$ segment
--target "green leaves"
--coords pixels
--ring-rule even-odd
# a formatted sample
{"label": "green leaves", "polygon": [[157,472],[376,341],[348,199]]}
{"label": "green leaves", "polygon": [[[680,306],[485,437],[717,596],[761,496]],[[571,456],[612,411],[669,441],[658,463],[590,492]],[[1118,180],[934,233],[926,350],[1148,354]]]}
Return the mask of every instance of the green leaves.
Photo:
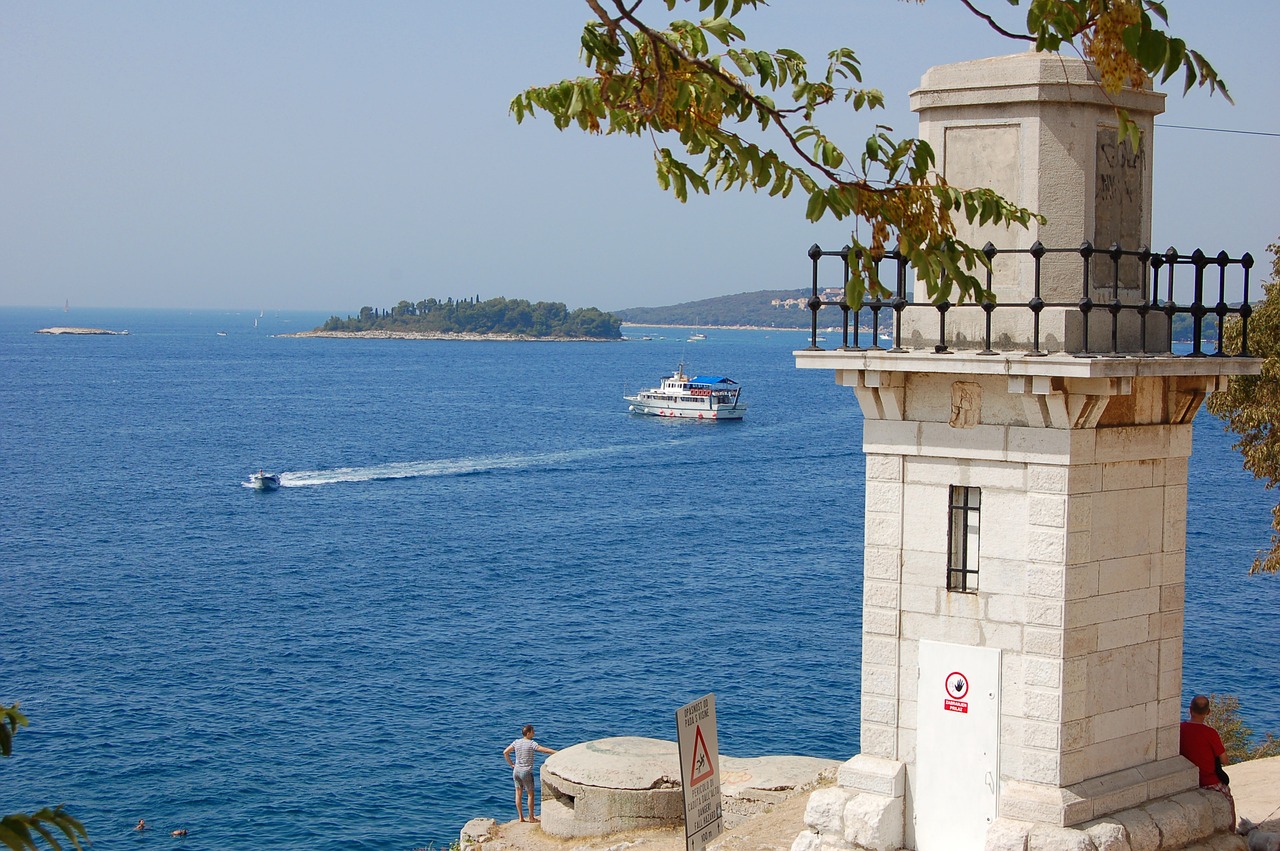
{"label": "green leaves", "polygon": [[[751,48],[739,23],[739,13],[765,0],[663,0],[667,11],[697,8],[701,21],[673,20],[657,28],[638,18],[641,2],[590,2],[597,19],[585,25],[580,42],[588,76],[527,90],[513,98],[510,109],[517,122],[545,111],[560,130],[575,125],[587,132],[647,136],[653,139],[655,172],[659,186],[684,203],[691,194],[737,188],[786,197],[798,187],[806,194],[806,220],[855,218],[869,226],[869,237],[850,239],[857,259],[849,287],[881,291],[876,264],[887,252],[898,251],[912,263],[930,296],[941,300],[957,289],[961,299],[983,295],[979,274],[989,262],[982,252],[956,239],[955,215],[978,225],[1026,226],[1043,218],[1008,202],[989,189],[952,187],[937,173],[934,152],[922,140],[896,137],[890,127],[876,126],[858,148],[829,131],[830,123],[818,120],[843,103],[857,112],[884,107],[882,91],[863,86],[863,68],[852,48],[831,50],[819,75],[796,50]],[[1159,0],[1006,0],[1012,7],[1026,6],[1026,34],[1005,34],[1033,41],[1039,50],[1078,49],[1094,61],[1107,91],[1144,83],[1148,74],[1168,80],[1182,68],[1185,90],[1197,84],[1228,97],[1225,85],[1204,57],[1164,30],[1168,12]],[[1139,128],[1120,111],[1120,137],[1137,147]]]}
{"label": "green leaves", "polygon": [[19,711],[19,703],[6,707],[0,707],[0,756],[7,757],[11,755],[13,735],[17,732],[18,728],[28,726],[28,720],[24,714]]}
{"label": "green leaves", "polygon": [[22,813],[6,816],[0,820],[0,842],[13,851],[38,851],[37,836],[41,839],[54,851],[60,851],[63,847],[54,829],[60,833],[63,841],[78,849],[84,848],[80,840],[88,841],[87,832],[80,822],[68,814],[60,806],[56,808],[45,808],[33,814]]}

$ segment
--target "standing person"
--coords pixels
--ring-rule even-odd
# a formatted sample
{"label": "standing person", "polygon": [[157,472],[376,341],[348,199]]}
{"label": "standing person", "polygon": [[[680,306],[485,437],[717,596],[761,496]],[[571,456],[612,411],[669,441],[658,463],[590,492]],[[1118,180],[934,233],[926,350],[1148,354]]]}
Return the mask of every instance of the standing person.
{"label": "standing person", "polygon": [[1198,768],[1200,787],[1216,790],[1225,795],[1230,807],[1233,827],[1235,823],[1234,800],[1229,788],[1227,775],[1221,769],[1228,761],[1219,733],[1206,722],[1211,709],[1209,699],[1203,695],[1196,695],[1191,701],[1189,707],[1189,721],[1180,722],[1180,753]]}
{"label": "standing person", "polygon": [[[522,738],[517,739],[505,748],[503,752],[504,759],[513,767],[513,777],[515,785],[515,800],[520,822],[526,822],[522,799],[522,790],[527,797],[529,815],[528,822],[536,822],[540,821],[535,815],[535,788],[533,776],[533,770],[536,752],[552,754],[557,751],[539,745],[533,738],[535,731],[533,725],[525,725],[522,730]],[[514,763],[512,757],[513,752],[515,757]]]}

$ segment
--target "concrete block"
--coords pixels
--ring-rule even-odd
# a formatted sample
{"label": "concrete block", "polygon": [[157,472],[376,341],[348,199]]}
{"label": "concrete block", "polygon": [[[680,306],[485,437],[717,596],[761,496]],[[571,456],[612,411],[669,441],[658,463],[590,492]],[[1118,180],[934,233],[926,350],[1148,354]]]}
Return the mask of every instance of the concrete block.
{"label": "concrete block", "polygon": [[1100,562],[1098,593],[1107,594],[1146,588],[1161,584],[1157,567],[1160,563],[1160,555],[1145,554],[1126,558],[1111,558]]}
{"label": "concrete block", "polygon": [[1064,648],[1064,653],[1067,658],[1084,656],[1096,652],[1097,648],[1097,625],[1084,625],[1063,630]]}
{"label": "concrete block", "polygon": [[1198,829],[1192,816],[1178,804],[1166,799],[1150,802],[1142,807],[1151,817],[1160,831],[1161,845],[1165,848],[1180,848],[1199,838]]}
{"label": "concrete block", "polygon": [[1070,531],[1088,531],[1092,525],[1092,510],[1093,504],[1091,495],[1079,495],[1071,498],[1067,505],[1067,517],[1066,528]]}
{"label": "concrete block", "polygon": [[1031,528],[1028,533],[1026,541],[1026,557],[1031,561],[1059,565],[1065,562],[1067,545],[1066,534],[1063,530],[1050,530],[1038,528]]}
{"label": "concrete block", "polygon": [[1068,600],[1078,600],[1097,596],[1101,578],[1097,576],[1100,569],[1095,561],[1087,564],[1073,564],[1065,569],[1064,594]]}
{"label": "concrete block", "polygon": [[1062,710],[1061,695],[1056,691],[1043,691],[1036,688],[1027,688],[1023,695],[1023,717],[1035,720],[1050,720],[1050,722],[1059,722],[1062,718]]}
{"label": "concrete block", "polygon": [[[1101,490],[1101,465],[1096,463],[1075,465],[1069,468],[1069,472],[1066,492],[1071,495],[1095,494]],[[1097,507],[1095,503],[1094,509],[1096,514]]]}
{"label": "concrete block", "polygon": [[863,449],[866,454],[908,456],[920,454],[919,446],[918,423],[866,418],[863,424]]}
{"label": "concrete block", "polygon": [[464,849],[481,844],[494,837],[497,827],[496,819],[489,818],[475,818],[468,821],[461,830],[459,844]]}
{"label": "concrete block", "polygon": [[1056,690],[1062,687],[1062,661],[1030,657],[1024,657],[1023,669],[1024,673],[1024,682],[1029,686]]}
{"label": "concrete block", "polygon": [[864,721],[860,729],[860,743],[863,755],[875,756],[887,759],[895,759],[897,755],[897,728]]}
{"label": "concrete block", "polygon": [[906,773],[905,763],[896,760],[879,758],[860,753],[844,763],[837,772],[837,783],[842,787],[859,792],[863,792],[884,797],[903,797],[905,793]]}
{"label": "concrete block", "polygon": [[[1063,602],[1049,599],[1032,599],[1027,601],[1027,624],[1032,626],[1051,627],[1061,627],[1066,626],[1066,607]],[[1074,626],[1079,624],[1070,624]]]}
{"label": "concrete block", "polygon": [[897,725],[897,703],[894,699],[865,696],[861,702],[861,717],[872,722],[888,725]]}
{"label": "concrete block", "polygon": [[1137,461],[1126,461],[1103,463],[1102,490],[1120,490],[1140,488],[1149,488],[1155,485],[1163,486],[1163,482],[1155,482],[1156,465],[1153,461],[1145,459]]}
{"label": "concrete block", "polygon": [[985,840],[984,851],[1027,851],[1029,837],[1033,824],[1029,822],[1015,820],[1002,817],[996,819],[989,828]]}
{"label": "concrete block", "polygon": [[1234,831],[1236,827],[1232,806],[1225,795],[1215,790],[1202,790],[1210,805],[1212,813],[1212,824],[1215,831]]}
{"label": "concrete block", "polygon": [[864,661],[862,668],[862,694],[867,695],[876,695],[893,698],[897,697],[899,683],[898,670],[896,666],[873,665]]}
{"label": "concrete block", "polygon": [[1148,798],[1159,798],[1173,795],[1186,790],[1198,788],[1198,768],[1181,756],[1176,756],[1140,766],[1137,769],[1148,783]]}
{"label": "concrete block", "polygon": [[1091,719],[1086,718],[1078,720],[1072,720],[1061,725],[1060,740],[1064,753],[1082,748],[1092,743]]}
{"label": "concrete block", "polygon": [[1024,623],[1026,618],[1025,613],[1025,598],[1019,595],[993,593],[981,594],[984,610],[985,620],[1006,623]]}
{"label": "concrete block", "polygon": [[1028,851],[1096,851],[1096,847],[1087,833],[1069,828],[1044,825],[1037,825],[1030,833],[1028,844]]}
{"label": "concrete block", "polygon": [[1211,790],[1201,790],[1197,789],[1173,796],[1170,800],[1182,807],[1186,812],[1189,824],[1193,833],[1193,840],[1201,840],[1210,836],[1215,832],[1213,808],[1207,796],[1206,792],[1212,792],[1225,800],[1225,796]]}
{"label": "concrete block", "polygon": [[1146,779],[1135,767],[1091,778],[1071,786],[1071,791],[1081,797],[1093,801],[1094,816],[1098,817],[1134,807],[1145,802],[1149,799]]}
{"label": "concrete block", "polygon": [[827,835],[842,836],[844,832],[843,812],[845,807],[854,794],[848,790],[839,786],[816,789],[810,794],[806,807],[804,819],[807,826],[820,834]]}
{"label": "concrete block", "polygon": [[980,562],[980,586],[983,592],[996,593],[1021,597],[1027,596],[1030,590],[1028,582],[1028,565],[1024,558],[1010,559],[998,558],[984,554]]}
{"label": "concrete block", "polygon": [[[1062,763],[1063,755],[1049,751],[1027,750],[1023,756],[1022,778],[1028,782],[1053,786],[1058,786],[1062,779]],[[1088,815],[1092,815],[1091,810]]]}
{"label": "concrete block", "polygon": [[1049,526],[1055,528],[1062,528],[1065,524],[1067,513],[1067,498],[1063,495],[1030,494],[1027,498],[1027,514],[1028,520],[1032,525]]}
{"label": "concrete block", "polygon": [[[1065,565],[1072,566],[1092,563],[1095,558],[1093,548],[1094,536],[1092,530],[1071,531],[1066,534],[1067,545]],[[1103,536],[1098,538],[1101,549],[1105,549],[1107,542]]]}
{"label": "concrete block", "polygon": [[867,481],[890,482],[903,482],[903,475],[904,460],[901,456],[893,455],[874,455],[868,454],[865,458],[865,473]]}
{"label": "concrete block", "polygon": [[1062,656],[1065,648],[1065,636],[1062,630],[1026,627],[1023,632],[1024,643],[1023,648],[1026,653],[1045,656],[1058,657]]}
{"label": "concrete block", "polygon": [[902,570],[902,559],[901,550],[896,548],[868,547],[864,549],[863,562],[863,568],[864,578],[872,578],[884,580],[898,580]]}
{"label": "concrete block", "polygon": [[1160,830],[1152,817],[1145,810],[1138,808],[1116,812],[1112,818],[1124,827],[1128,838],[1131,851],[1157,851],[1161,846],[1161,835]]}
{"label": "concrete block", "polygon": [[822,837],[816,832],[809,830],[805,830],[800,833],[792,843],[791,847],[791,851],[823,851]]}
{"label": "concrete block", "polygon": [[1068,582],[1068,574],[1076,568],[1066,568],[1062,562],[1056,562],[1051,564],[1043,563],[1034,563],[1025,566],[1027,578],[1026,584],[1028,593],[1035,596],[1062,599],[1067,592]]}
{"label": "concrete block", "polygon": [[863,592],[864,605],[872,606],[889,609],[897,609],[900,603],[900,586],[895,582],[871,579],[866,579],[864,583]]}
{"label": "concrete block", "polygon": [[1091,823],[1081,827],[1092,841],[1097,851],[1131,851],[1127,830],[1118,822],[1110,820],[1104,820]]}
{"label": "concrete block", "polygon": [[895,667],[898,662],[898,645],[896,639],[879,636],[868,636],[863,639],[862,652],[862,660],[864,664]]}
{"label": "concrete block", "polygon": [[867,511],[886,512],[900,512],[903,500],[903,486],[901,482],[888,482],[873,480],[868,477],[865,486],[865,505]]}
{"label": "concrete block", "polygon": [[1015,780],[1005,780],[1001,782],[999,810],[1002,819],[1063,826],[1068,805],[1075,802],[1075,796],[1063,798],[1070,793],[1054,785],[1045,785]]}
{"label": "concrete block", "polygon": [[1099,743],[1114,739],[1121,739],[1153,730],[1157,725],[1157,706],[1153,701],[1098,714],[1093,717],[1094,739]]}
{"label": "concrete block", "polygon": [[1170,427],[1161,425],[1096,429],[1095,460],[1104,463],[1112,463],[1153,459],[1170,457],[1171,439]]}
{"label": "concrete block", "polygon": [[978,624],[979,632],[979,641],[982,646],[998,648],[1015,652],[1021,650],[1023,643],[1023,634],[1024,628],[1017,622],[1007,623],[979,620]]}
{"label": "concrete block", "polygon": [[891,636],[898,636],[900,627],[899,622],[900,616],[896,610],[869,608],[864,606],[863,615],[863,630],[864,634]]}
{"label": "concrete block", "polygon": [[895,851],[902,846],[904,830],[904,799],[900,797],[885,797],[863,793],[855,796],[844,809],[845,839],[856,846],[874,851]]}
{"label": "concrete block", "polygon": [[[1033,493],[1052,494],[1065,494],[1069,493],[1068,484],[1068,468],[1063,466],[1043,464],[1030,464],[1027,470],[1027,480],[1028,490]],[[1079,468],[1074,467],[1070,469],[1074,474]]]}
{"label": "concrete block", "polygon": [[940,599],[945,592],[939,584],[928,586],[904,583],[901,592],[901,608],[903,612],[909,612],[918,614],[937,615],[940,610]]}
{"label": "concrete block", "polygon": [[1021,723],[1022,736],[1019,745],[1044,750],[1056,750],[1061,742],[1061,727],[1057,724],[1046,722],[1028,721]]}
{"label": "concrete block", "polygon": [[901,534],[902,525],[900,515],[896,513],[867,510],[865,521],[865,541],[867,546],[882,547],[899,547],[902,541]]}
{"label": "concrete block", "polygon": [[1098,624],[1098,642],[1097,649],[1103,651],[1146,642],[1152,638],[1150,631],[1150,616],[1137,616],[1104,622]]}

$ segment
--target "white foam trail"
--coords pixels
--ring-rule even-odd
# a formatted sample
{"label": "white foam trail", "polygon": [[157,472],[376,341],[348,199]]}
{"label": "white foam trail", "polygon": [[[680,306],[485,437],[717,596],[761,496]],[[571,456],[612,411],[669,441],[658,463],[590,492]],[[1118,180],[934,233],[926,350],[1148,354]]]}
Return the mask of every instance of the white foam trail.
{"label": "white foam trail", "polygon": [[586,459],[636,451],[647,447],[639,446],[624,446],[557,451],[544,453],[514,454],[388,463],[361,467],[345,467],[326,470],[281,472],[281,487],[306,487],[334,484],[410,478],[456,476],[502,470],[532,469],[580,462]]}

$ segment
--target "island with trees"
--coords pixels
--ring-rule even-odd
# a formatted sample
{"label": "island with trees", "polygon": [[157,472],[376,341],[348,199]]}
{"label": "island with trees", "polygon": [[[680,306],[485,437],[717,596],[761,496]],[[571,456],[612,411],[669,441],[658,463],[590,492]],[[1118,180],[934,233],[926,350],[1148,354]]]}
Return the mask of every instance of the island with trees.
{"label": "island with trees", "polygon": [[357,315],[343,319],[334,315],[320,327],[296,336],[343,336],[451,339],[563,340],[621,340],[621,319],[593,307],[570,310],[561,302],[531,302],[521,299],[492,298],[482,302],[477,298],[461,300],[429,298],[415,303],[403,300],[389,310],[363,306]]}

